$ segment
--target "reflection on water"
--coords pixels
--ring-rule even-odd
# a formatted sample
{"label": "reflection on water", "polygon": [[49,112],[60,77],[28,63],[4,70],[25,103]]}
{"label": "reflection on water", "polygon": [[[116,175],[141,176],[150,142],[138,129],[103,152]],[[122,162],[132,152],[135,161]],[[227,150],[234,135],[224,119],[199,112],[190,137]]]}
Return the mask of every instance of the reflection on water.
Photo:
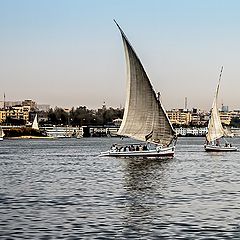
{"label": "reflection on water", "polygon": [[161,161],[155,160],[147,160],[129,159],[125,161],[123,172],[124,172],[124,188],[127,192],[128,200],[125,208],[124,225],[128,230],[127,234],[131,233],[133,235],[134,232],[141,233],[141,232],[148,233],[149,231],[149,223],[153,222],[155,217],[155,213],[158,207],[158,203],[157,199],[161,199],[163,197],[162,195],[161,188],[164,188],[166,183],[164,178],[165,172],[165,168],[167,168],[168,161],[162,160]]}
{"label": "reflection on water", "polygon": [[[176,150],[176,156],[170,160],[149,160],[145,161],[133,159],[99,158],[98,153],[109,148],[117,139],[105,138],[67,139],[50,141],[36,140],[3,141],[0,146],[0,170],[1,174],[0,183],[0,239],[145,239],[239,239],[240,233],[240,227],[239,207],[240,193],[239,189],[240,169],[239,152],[227,153],[205,153],[203,147],[204,138],[180,138]],[[235,138],[233,143],[239,147],[239,139]]]}

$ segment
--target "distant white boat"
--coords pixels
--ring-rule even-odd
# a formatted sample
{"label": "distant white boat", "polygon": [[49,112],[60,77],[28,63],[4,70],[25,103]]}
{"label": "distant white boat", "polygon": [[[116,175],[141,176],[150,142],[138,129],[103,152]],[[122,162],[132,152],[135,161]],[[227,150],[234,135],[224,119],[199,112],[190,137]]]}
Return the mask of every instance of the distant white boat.
{"label": "distant white boat", "polygon": [[32,129],[39,130],[38,122],[37,118],[37,114],[36,113],[34,120],[32,124]]}
{"label": "distant white boat", "polygon": [[4,132],[1,126],[0,127],[0,141],[2,141],[4,136],[5,136]]}
{"label": "distant white boat", "polygon": [[173,157],[175,146],[175,132],[160,100],[159,94],[156,94],[140,60],[124,33],[117,23],[116,23],[120,31],[122,37],[125,53],[128,77],[127,78],[127,95],[123,120],[117,134],[120,136],[126,136],[143,142],[142,144],[126,146],[113,146],[111,150],[101,153],[100,156],[129,157],[154,158],[164,158]]}
{"label": "distant white boat", "polygon": [[[226,137],[232,137],[232,133],[227,130],[228,129],[225,130],[222,125],[217,105],[219,89],[221,77],[222,75],[223,68],[222,66],[219,79],[217,87],[212,106],[210,119],[209,120],[208,127],[208,131],[206,135],[206,142],[204,146],[205,150],[209,152],[209,151],[214,152],[231,151],[235,151],[239,150],[237,148],[232,146],[225,138]],[[223,140],[223,142],[220,141]]]}
{"label": "distant white boat", "polygon": [[48,127],[44,127],[40,128],[41,130],[45,132],[47,136],[55,138],[71,138],[69,137],[81,138],[83,134],[82,132],[82,128],[69,126],[70,127],[62,127],[54,126],[50,126]]}

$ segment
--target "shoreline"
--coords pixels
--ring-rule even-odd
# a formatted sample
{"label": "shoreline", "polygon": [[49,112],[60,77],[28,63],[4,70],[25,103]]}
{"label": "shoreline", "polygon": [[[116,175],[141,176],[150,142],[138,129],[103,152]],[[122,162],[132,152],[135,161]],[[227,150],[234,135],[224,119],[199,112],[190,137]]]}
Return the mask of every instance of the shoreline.
{"label": "shoreline", "polygon": [[20,136],[16,137],[6,137],[5,139],[13,140],[22,139],[50,139],[48,140],[56,139],[54,137],[46,136]]}

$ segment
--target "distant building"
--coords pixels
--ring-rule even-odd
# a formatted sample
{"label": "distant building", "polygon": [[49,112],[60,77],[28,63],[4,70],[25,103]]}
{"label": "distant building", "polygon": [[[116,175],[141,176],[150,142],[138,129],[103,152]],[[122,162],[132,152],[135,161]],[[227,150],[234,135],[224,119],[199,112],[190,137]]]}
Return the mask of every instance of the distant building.
{"label": "distant building", "polygon": [[36,114],[37,114],[38,120],[38,122],[47,122],[48,120],[48,113],[44,111],[30,111],[29,114],[29,121],[32,122],[33,122],[34,119]]}
{"label": "distant building", "polygon": [[[5,108],[7,108],[15,106],[20,106],[22,102],[20,101],[5,101]],[[4,101],[0,101],[0,109],[3,109],[4,107]]]}
{"label": "distant building", "polygon": [[37,109],[37,105],[36,102],[35,102],[32,100],[29,99],[27,100],[22,101],[22,106],[30,106],[30,109],[33,110]]}
{"label": "distant building", "polygon": [[192,111],[193,114],[198,114],[198,109],[197,108],[193,108]]}
{"label": "distant building", "polygon": [[65,127],[53,126],[49,126],[47,127],[40,127],[40,129],[45,131],[47,135],[48,136],[56,138],[71,138],[69,137],[79,138],[83,137],[83,128],[81,127]]}
{"label": "distant building", "polygon": [[50,110],[50,105],[48,104],[37,104],[37,107],[38,111],[45,111],[46,112]]}
{"label": "distant building", "polygon": [[[6,122],[7,118],[13,119],[16,120],[23,120],[26,122],[32,121],[37,111],[38,113],[38,117],[39,121],[48,121],[46,113],[50,108],[50,105],[44,104],[36,105],[38,104],[34,101],[29,99],[22,101],[5,101],[5,104],[4,104],[4,100],[0,102],[0,123],[5,122]],[[4,106],[4,105],[5,105],[5,109]]]}
{"label": "distant building", "polygon": [[222,123],[226,125],[229,125],[231,121],[232,117],[230,112],[220,112],[220,118]]}
{"label": "distant building", "polygon": [[239,118],[240,116],[240,110],[234,110],[230,112],[231,118]]}
{"label": "distant building", "polygon": [[30,106],[13,106],[15,107],[10,107],[4,110],[0,110],[0,121],[1,123],[6,121],[8,117],[12,119],[20,120],[29,121],[29,118]]}
{"label": "distant building", "polygon": [[176,128],[175,130],[177,135],[180,136],[205,136],[207,132],[207,127],[202,127],[198,128],[194,127],[190,127],[186,128],[180,127],[181,128]]}
{"label": "distant building", "polygon": [[118,136],[117,133],[119,129],[119,127],[115,126],[88,126],[89,136],[94,137],[104,137],[108,136],[109,137],[113,137]]}
{"label": "distant building", "polygon": [[38,121],[41,122],[47,122],[48,120],[48,113],[45,111],[39,111],[37,112],[38,116]]}
{"label": "distant building", "polygon": [[167,114],[172,124],[183,125],[188,125],[191,121],[191,113],[189,111],[185,111],[182,109],[174,109],[170,111],[167,111]]}
{"label": "distant building", "polygon": [[224,112],[228,112],[229,111],[229,107],[227,106],[222,105],[222,107],[221,111]]}
{"label": "distant building", "polygon": [[192,113],[191,118],[191,124],[194,125],[201,125],[201,116],[197,113]]}

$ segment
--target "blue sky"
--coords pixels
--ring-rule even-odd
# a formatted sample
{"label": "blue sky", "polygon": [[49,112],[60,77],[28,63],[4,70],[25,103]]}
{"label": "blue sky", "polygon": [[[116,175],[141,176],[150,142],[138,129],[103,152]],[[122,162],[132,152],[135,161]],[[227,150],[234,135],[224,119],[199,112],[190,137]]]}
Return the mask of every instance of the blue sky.
{"label": "blue sky", "polygon": [[240,70],[239,66],[240,52],[240,1],[224,0],[170,0],[166,1],[156,0],[41,0],[0,0],[0,66],[1,96],[5,91],[7,100],[15,100],[32,99],[40,103],[48,103],[52,106],[70,107],[84,105],[90,108],[99,108],[105,100],[107,106],[115,107],[124,106],[125,96],[126,71],[123,47],[119,32],[112,19],[116,19],[127,35],[141,60],[156,91],[161,91],[163,103],[166,109],[184,107],[184,98],[188,97],[188,108],[195,107],[208,110],[211,106],[221,66],[224,65],[219,104],[229,105],[230,109],[239,109]]}

